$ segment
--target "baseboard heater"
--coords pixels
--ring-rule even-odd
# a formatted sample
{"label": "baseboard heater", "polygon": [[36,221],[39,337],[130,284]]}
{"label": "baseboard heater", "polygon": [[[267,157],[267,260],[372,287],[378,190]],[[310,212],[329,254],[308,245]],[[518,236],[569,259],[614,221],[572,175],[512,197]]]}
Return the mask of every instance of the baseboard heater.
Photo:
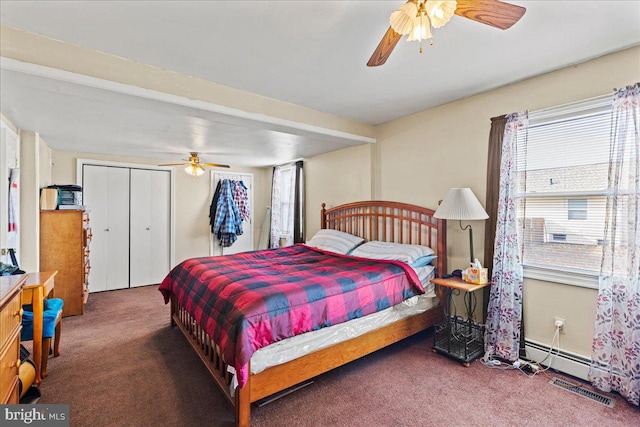
{"label": "baseboard heater", "polygon": [[[588,380],[588,374],[591,361],[590,359],[580,355],[562,350],[556,355],[557,349],[554,349],[552,355],[547,358],[543,364],[545,366],[551,365],[552,369],[565,373],[584,380]],[[531,340],[525,339],[526,358],[531,361],[540,362],[549,354],[550,347],[544,344]]]}

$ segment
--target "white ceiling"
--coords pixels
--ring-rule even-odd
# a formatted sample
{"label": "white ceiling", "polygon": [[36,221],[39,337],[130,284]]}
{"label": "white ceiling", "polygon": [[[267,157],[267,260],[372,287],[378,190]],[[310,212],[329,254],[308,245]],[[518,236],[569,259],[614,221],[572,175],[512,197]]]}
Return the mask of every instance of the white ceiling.
{"label": "white ceiling", "polygon": [[[504,85],[629,47],[640,43],[640,1],[512,1],[527,8],[523,19],[506,32],[456,16],[444,27],[433,31],[435,43],[419,55],[417,43],[401,40],[385,66],[369,68],[366,63],[388,26],[388,17],[403,1],[127,1],[0,1],[1,24],[269,97],[374,125],[385,122]],[[107,148],[114,154],[167,158],[192,149],[214,152],[209,161],[242,165],[264,166],[364,142],[270,126],[251,121],[230,122],[210,111],[125,95],[32,75],[2,66],[2,112],[22,129],[38,130],[54,149],[102,152]]]}

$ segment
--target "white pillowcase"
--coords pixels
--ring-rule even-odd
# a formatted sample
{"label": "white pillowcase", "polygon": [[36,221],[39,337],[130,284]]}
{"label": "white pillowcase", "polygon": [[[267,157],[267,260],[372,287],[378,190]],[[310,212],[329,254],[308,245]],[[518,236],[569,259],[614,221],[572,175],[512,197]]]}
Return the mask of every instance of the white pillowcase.
{"label": "white pillowcase", "polygon": [[386,260],[396,260],[411,264],[422,257],[434,254],[434,250],[429,247],[420,245],[402,244],[389,242],[374,241],[361,244],[350,255],[361,257]]}
{"label": "white pillowcase", "polygon": [[347,254],[363,242],[364,239],[350,234],[348,233],[330,229],[321,229],[314,235],[312,239],[307,242],[307,245],[321,249],[341,254]]}

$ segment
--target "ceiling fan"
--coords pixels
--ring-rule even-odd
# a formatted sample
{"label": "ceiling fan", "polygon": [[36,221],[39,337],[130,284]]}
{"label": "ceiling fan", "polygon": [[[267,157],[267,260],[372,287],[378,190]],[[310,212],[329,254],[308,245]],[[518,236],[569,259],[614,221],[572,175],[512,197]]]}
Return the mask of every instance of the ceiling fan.
{"label": "ceiling fan", "polygon": [[186,163],[163,164],[158,166],[179,166],[183,165],[186,166],[185,171],[189,174],[194,176],[198,176],[203,175],[205,171],[204,166],[215,167],[227,168],[231,167],[228,165],[209,163],[202,163],[199,157],[199,152],[191,152],[188,160],[185,160]]}
{"label": "ceiling fan", "polygon": [[403,35],[408,35],[408,41],[420,41],[420,52],[422,52],[422,41],[432,37],[430,27],[439,28],[446,24],[454,14],[488,25],[504,30],[509,28],[517,22],[524,15],[526,8],[497,0],[469,0],[447,1],[423,0],[409,0],[396,11],[392,13],[389,20],[391,25],[383,37],[367,64],[370,67],[383,65],[389,57],[398,42]]}

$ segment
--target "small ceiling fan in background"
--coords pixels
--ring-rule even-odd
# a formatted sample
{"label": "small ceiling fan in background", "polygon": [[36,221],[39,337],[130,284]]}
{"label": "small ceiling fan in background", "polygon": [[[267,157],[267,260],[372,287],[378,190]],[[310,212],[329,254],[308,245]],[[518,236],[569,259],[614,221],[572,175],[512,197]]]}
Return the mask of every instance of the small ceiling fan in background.
{"label": "small ceiling fan in background", "polygon": [[202,163],[199,156],[199,152],[191,152],[189,159],[183,163],[165,164],[158,165],[161,166],[186,166],[185,171],[189,174],[194,176],[198,176],[203,175],[205,171],[204,166],[213,167],[229,168],[231,166],[227,165],[210,163]]}
{"label": "small ceiling fan in background", "polygon": [[390,15],[390,26],[367,64],[371,67],[383,65],[389,57],[398,42],[403,35],[408,35],[408,41],[420,41],[420,52],[422,52],[422,41],[431,38],[431,27],[439,28],[446,24],[454,14],[491,26],[504,30],[509,28],[517,22],[524,15],[526,8],[497,0],[469,0],[447,1],[425,0],[410,0]]}

